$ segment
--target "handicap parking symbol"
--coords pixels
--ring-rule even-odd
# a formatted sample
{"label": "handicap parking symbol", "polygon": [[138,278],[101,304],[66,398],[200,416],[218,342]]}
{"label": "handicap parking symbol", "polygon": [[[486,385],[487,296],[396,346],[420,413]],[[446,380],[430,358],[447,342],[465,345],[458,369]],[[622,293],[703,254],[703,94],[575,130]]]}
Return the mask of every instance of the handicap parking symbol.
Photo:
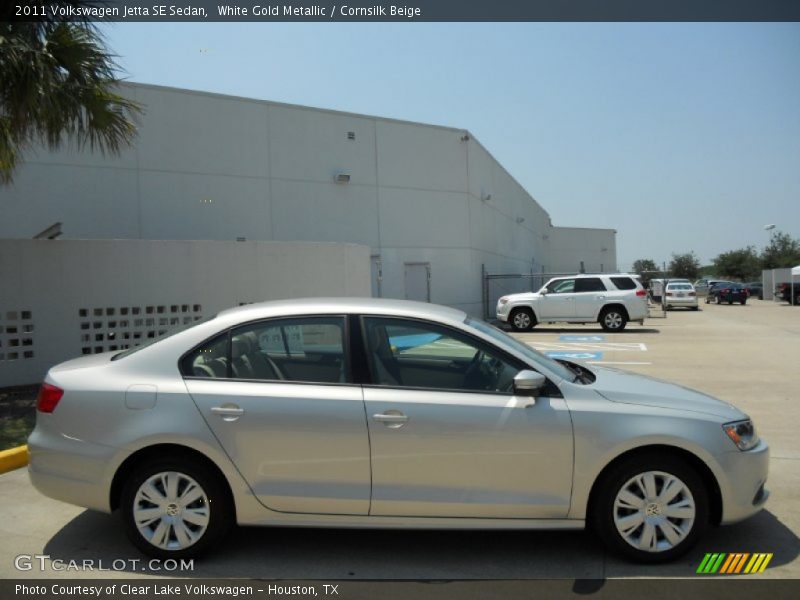
{"label": "handicap parking symbol", "polygon": [[579,342],[605,342],[605,336],[599,335],[561,335],[559,338],[560,341]]}
{"label": "handicap parking symbol", "polygon": [[601,352],[576,352],[554,351],[549,351],[544,353],[549,357],[555,359],[578,360],[598,360],[602,359],[603,353]]}

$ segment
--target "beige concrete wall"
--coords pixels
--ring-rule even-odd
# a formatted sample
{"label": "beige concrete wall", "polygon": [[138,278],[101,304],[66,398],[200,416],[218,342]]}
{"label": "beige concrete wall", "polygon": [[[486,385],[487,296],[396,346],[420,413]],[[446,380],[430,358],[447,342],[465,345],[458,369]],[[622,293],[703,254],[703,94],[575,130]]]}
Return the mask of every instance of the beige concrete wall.
{"label": "beige concrete wall", "polygon": [[274,299],[329,296],[371,296],[369,247],[352,244],[129,240],[0,240],[0,386],[37,383],[51,365],[79,355],[120,349],[137,344],[161,332],[239,304]]}

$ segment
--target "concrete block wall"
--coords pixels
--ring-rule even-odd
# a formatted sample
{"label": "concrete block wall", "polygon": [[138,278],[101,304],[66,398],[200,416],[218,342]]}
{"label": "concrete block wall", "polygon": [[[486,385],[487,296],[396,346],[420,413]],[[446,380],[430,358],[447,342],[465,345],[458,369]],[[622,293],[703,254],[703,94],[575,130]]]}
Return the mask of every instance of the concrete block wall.
{"label": "concrete block wall", "polygon": [[140,343],[178,325],[184,325],[241,303],[288,298],[332,296],[370,296],[369,247],[351,244],[129,240],[0,240],[0,387],[40,382],[49,366],[76,356],[123,349]]}

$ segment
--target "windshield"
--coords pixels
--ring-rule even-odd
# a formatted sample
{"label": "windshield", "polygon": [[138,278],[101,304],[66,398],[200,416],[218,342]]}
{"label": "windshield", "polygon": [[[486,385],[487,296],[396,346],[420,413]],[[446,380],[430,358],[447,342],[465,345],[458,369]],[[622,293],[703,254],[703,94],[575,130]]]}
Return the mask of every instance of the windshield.
{"label": "windshield", "polygon": [[164,334],[148,340],[138,345],[112,356],[111,360],[119,360],[137,352],[153,344],[164,340],[176,334],[216,318],[216,314],[202,319],[167,330]]}
{"label": "windshield", "polygon": [[468,317],[465,321],[466,324],[489,336],[502,345],[510,347],[519,352],[535,364],[542,366],[558,376],[568,381],[573,381],[575,378],[575,374],[562,364],[546,356],[508,334],[482,321],[474,319]]}

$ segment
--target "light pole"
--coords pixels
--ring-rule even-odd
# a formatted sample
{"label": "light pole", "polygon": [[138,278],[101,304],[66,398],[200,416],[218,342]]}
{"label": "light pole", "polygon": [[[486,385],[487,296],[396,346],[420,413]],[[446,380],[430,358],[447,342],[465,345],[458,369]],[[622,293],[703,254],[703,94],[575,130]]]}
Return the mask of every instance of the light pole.
{"label": "light pole", "polygon": [[[771,269],[771,287],[769,291],[770,296],[774,299],[774,295],[773,297],[775,287],[774,284],[774,269]],[[775,224],[768,224],[764,226],[764,230],[768,232],[774,230],[776,226]],[[762,286],[762,297],[764,296],[763,290]],[[763,287],[763,274],[762,276],[762,285]]]}

